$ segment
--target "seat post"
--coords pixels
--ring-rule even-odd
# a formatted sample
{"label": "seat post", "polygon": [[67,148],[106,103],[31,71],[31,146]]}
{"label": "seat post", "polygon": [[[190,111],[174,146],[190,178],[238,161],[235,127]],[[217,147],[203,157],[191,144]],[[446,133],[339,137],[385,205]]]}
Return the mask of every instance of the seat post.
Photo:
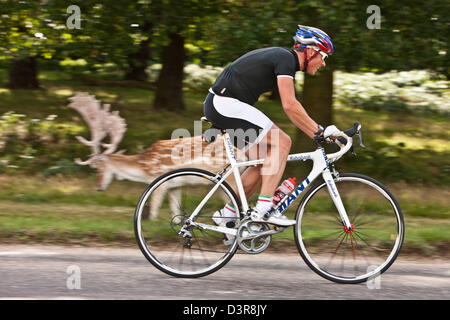
{"label": "seat post", "polygon": [[231,169],[233,172],[235,180],[242,206],[243,212],[247,213],[249,209],[247,200],[243,186],[239,168],[236,164],[237,162],[235,154],[234,149],[229,133],[222,129],[222,135],[227,156],[229,161],[231,165]]}

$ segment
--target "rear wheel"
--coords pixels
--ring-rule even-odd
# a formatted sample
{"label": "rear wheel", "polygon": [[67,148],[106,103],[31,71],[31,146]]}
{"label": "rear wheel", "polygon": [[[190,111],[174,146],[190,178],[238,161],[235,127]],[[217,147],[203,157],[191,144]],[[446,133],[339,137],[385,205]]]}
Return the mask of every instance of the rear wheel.
{"label": "rear wheel", "polygon": [[330,196],[325,182],[313,186],[303,198],[297,210],[296,218],[297,222],[294,230],[297,247],[302,257],[309,267],[318,274],[326,279],[340,283],[359,283],[375,277],[386,271],[395,260],[402,246],[404,235],[404,221],[399,205],[393,196],[382,184],[371,178],[357,174],[341,174],[335,181],[352,226],[351,230],[347,229],[343,224],[338,212]]}
{"label": "rear wheel", "polygon": [[[149,262],[162,271],[175,277],[199,277],[207,275],[223,267],[232,257],[238,247],[237,238],[217,231],[209,230],[191,225],[185,228],[187,232],[180,232],[186,221],[195,209],[216,184],[215,174],[201,169],[180,169],[169,172],[154,180],[143,193],[136,208],[134,222],[135,236],[140,249]],[[237,197],[231,187],[224,182],[220,185],[200,211],[194,222],[210,225],[215,225],[212,219],[214,212],[223,208],[227,202],[233,204],[239,213],[239,206]],[[144,219],[146,207],[150,207],[150,220]],[[239,215],[234,222],[236,228],[239,224]]]}

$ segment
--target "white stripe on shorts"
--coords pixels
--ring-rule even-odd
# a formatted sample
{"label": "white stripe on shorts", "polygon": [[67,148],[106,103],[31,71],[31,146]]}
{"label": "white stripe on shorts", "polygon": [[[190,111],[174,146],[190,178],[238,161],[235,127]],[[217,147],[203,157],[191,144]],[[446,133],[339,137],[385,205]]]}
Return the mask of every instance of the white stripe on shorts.
{"label": "white stripe on shorts", "polygon": [[237,99],[233,98],[220,96],[215,93],[213,100],[213,104],[217,112],[226,117],[235,118],[241,119],[247,121],[256,125],[262,128],[262,130],[253,143],[249,143],[242,151],[245,152],[250,149],[254,145],[260,143],[261,141],[272,127],[273,123],[266,115],[259,110],[252,106]]}

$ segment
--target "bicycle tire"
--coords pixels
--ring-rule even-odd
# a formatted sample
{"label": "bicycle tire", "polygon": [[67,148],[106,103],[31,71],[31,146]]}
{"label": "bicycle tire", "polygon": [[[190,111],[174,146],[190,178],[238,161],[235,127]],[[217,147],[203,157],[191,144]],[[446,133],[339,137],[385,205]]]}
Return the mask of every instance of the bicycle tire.
{"label": "bicycle tire", "polygon": [[[311,187],[302,199],[297,209],[294,236],[298,251],[305,262],[313,271],[322,277],[337,283],[352,284],[360,283],[375,278],[385,272],[396,259],[401,249],[404,237],[405,229],[403,216],[398,202],[388,189],[375,179],[360,174],[348,173],[333,178],[340,193],[342,188],[347,190],[340,195],[344,201],[350,202],[350,195],[359,193],[359,197],[365,196],[364,186],[357,184],[362,183],[368,186],[368,190],[377,190],[368,196],[370,200],[360,202],[364,207],[373,203],[380,207],[391,207],[394,214],[393,218],[384,215],[384,211],[376,208],[372,210],[374,218],[365,212],[361,218],[358,212],[347,212],[351,222],[352,218],[356,222],[353,231],[346,229],[340,220],[341,225],[334,231],[333,217],[339,221],[337,210],[333,213],[331,204],[327,209],[323,199],[318,194],[322,189],[325,196],[326,190],[326,182],[321,182]],[[353,273],[357,269],[364,270],[359,264],[363,265],[365,260],[368,265],[368,259],[375,260],[384,260],[381,264],[367,266],[366,273],[350,276],[351,262],[346,265],[344,261],[346,253],[346,247],[352,251]],[[339,253],[343,254],[340,274],[337,274],[337,266],[330,261]],[[371,229],[366,227],[368,219],[373,219],[374,224],[386,226],[386,230],[378,227]],[[331,243],[340,241],[334,252],[327,250]],[[374,258],[365,252],[364,246],[367,246],[367,252],[379,254],[381,258]],[[343,186],[344,182],[354,182],[357,187],[352,189],[349,183]],[[373,246],[369,241],[369,234],[374,234]],[[382,245],[386,246],[392,245],[390,251],[383,249]],[[329,227],[322,226],[324,231],[320,231],[321,225],[320,220]],[[388,225],[396,220],[395,228]],[[352,202],[358,201],[358,196],[355,196]],[[380,218],[387,217],[385,221],[380,222]],[[316,194],[318,201],[312,202]],[[324,266],[324,260],[328,260],[328,264]],[[311,202],[307,213],[305,210]],[[392,234],[388,237],[389,232],[395,232]],[[317,240],[313,238],[316,233]],[[361,252],[355,253],[359,248]],[[384,198],[387,202],[380,201]],[[351,213],[355,216],[350,218]],[[343,228],[343,232],[338,230]],[[373,269],[369,272],[369,267]]]}
{"label": "bicycle tire", "polygon": [[[171,171],[164,174],[157,178],[149,184],[142,194],[135,209],[134,224],[135,237],[138,245],[142,253],[151,264],[161,271],[174,277],[193,278],[202,277],[210,274],[222,268],[233,256],[238,248],[238,244],[235,238],[233,243],[227,247],[225,254],[211,265],[203,269],[192,271],[179,270],[173,266],[169,266],[155,251],[159,249],[158,245],[149,244],[150,239],[144,235],[143,228],[143,217],[145,204],[157,188],[166,182],[169,182],[176,178],[182,177],[183,179],[188,178],[192,182],[192,178],[199,177],[210,181],[212,185],[216,183],[215,174],[205,170],[196,168],[184,168]],[[224,181],[220,187],[230,198],[238,212],[240,212],[240,203],[233,189]],[[190,247],[185,251],[190,252],[192,259],[192,251],[194,248]],[[211,252],[205,250],[205,254],[210,254]],[[182,239],[176,239],[179,241],[185,241]],[[166,245],[170,244],[171,239]],[[172,237],[176,237],[173,233]],[[183,247],[183,255],[185,248]],[[198,240],[199,244],[202,241]]]}

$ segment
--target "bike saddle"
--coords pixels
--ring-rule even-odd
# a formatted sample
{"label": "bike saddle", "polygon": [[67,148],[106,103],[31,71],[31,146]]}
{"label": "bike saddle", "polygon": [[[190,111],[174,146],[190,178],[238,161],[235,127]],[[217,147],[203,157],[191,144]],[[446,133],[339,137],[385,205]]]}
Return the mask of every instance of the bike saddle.
{"label": "bike saddle", "polygon": [[217,126],[210,121],[210,120],[205,117],[201,117],[201,121],[211,124],[211,127],[205,130],[202,135],[202,140],[209,143],[213,143],[216,140],[217,136],[218,135],[223,133],[224,131],[224,129]]}

